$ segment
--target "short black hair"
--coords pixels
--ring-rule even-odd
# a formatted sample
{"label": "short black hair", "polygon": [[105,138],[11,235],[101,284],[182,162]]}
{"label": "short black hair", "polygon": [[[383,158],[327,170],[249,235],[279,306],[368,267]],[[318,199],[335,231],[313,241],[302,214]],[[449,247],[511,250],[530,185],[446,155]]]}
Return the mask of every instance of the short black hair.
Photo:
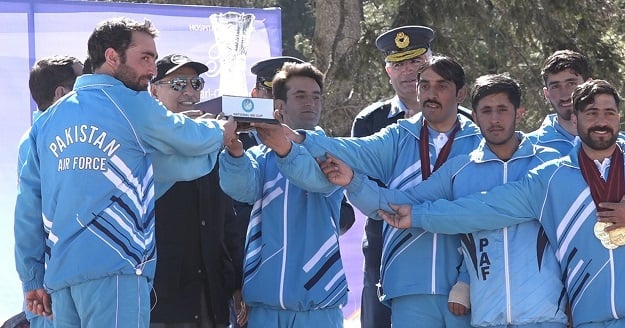
{"label": "short black hair", "polygon": [[272,82],[274,99],[279,99],[284,101],[288,100],[286,95],[288,90],[286,86],[287,81],[292,77],[296,77],[299,76],[312,78],[316,81],[320,88],[321,92],[323,92],[323,86],[324,74],[317,68],[310,63],[302,63],[286,62],[276,74]]}
{"label": "short black hair", "polygon": [[590,78],[590,65],[587,58],[583,54],[570,50],[558,50],[548,57],[543,64],[541,73],[545,86],[547,86],[548,75],[558,73],[568,69],[572,70],[575,73],[581,75],[584,81]]}
{"label": "short black hair", "polygon": [[454,82],[457,91],[466,85],[466,78],[465,73],[461,65],[450,57],[437,55],[439,56],[433,56],[429,63],[427,63],[418,70],[417,77],[417,83],[419,82],[421,75],[424,71],[428,69],[432,69],[436,73],[446,80]]}
{"label": "short black hair", "polygon": [[489,95],[500,93],[505,93],[515,109],[520,108],[522,91],[519,82],[511,77],[506,73],[501,74],[492,74],[480,76],[476,79],[471,92],[471,103],[474,110],[476,109],[480,100]]}
{"label": "short black hair", "polygon": [[600,94],[606,94],[614,97],[617,108],[617,110],[621,99],[618,92],[611,84],[604,80],[590,80],[576,87],[572,94],[573,113],[577,114],[590,104],[594,103],[594,97]]}
{"label": "short black hair", "polygon": [[130,44],[132,37],[132,32],[144,32],[155,38],[159,33],[149,20],[146,19],[141,23],[128,18],[119,17],[104,21],[98,24],[88,39],[88,55],[91,60],[91,65],[94,70],[100,67],[105,61],[105,52],[107,48],[112,48],[120,54],[120,59],[125,63],[126,57],[126,51]]}
{"label": "short black hair", "polygon": [[77,63],[83,65],[77,58],[70,56],[48,56],[40,59],[34,64],[30,72],[29,79],[29,89],[32,97],[40,111],[45,111],[54,101],[55,91],[58,86],[63,86],[69,89],[72,88],[77,76],[74,70],[73,65]]}

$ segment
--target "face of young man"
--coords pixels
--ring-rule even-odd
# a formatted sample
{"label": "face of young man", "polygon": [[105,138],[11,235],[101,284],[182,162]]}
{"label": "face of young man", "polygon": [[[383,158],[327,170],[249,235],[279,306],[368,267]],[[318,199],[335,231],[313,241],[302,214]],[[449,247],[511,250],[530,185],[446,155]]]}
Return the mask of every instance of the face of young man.
{"label": "face of young man", "polygon": [[516,125],[517,121],[521,119],[521,111],[515,109],[514,105],[510,101],[506,93],[496,93],[481,98],[473,112],[474,120],[479,127],[484,138],[492,150],[497,153],[499,149],[505,149],[513,152],[517,148],[518,141],[515,135]]}
{"label": "face of young man", "polygon": [[278,115],[277,119],[288,126],[293,129],[305,129],[312,130],[318,124],[322,107],[321,102],[321,91],[320,87],[314,79],[307,77],[299,76],[295,76],[288,79],[286,83],[287,90],[286,97],[286,101],[276,100],[278,108]]}
{"label": "face of young man", "polygon": [[417,86],[419,102],[423,115],[431,127],[440,132],[445,132],[451,129],[457,118],[457,106],[464,99],[466,92],[466,88],[462,87],[459,91],[453,81],[446,80],[429,67],[421,73]]}
{"label": "face of young man", "polygon": [[564,121],[570,121],[573,111],[571,95],[576,86],[584,82],[583,77],[570,69],[565,70],[554,74],[549,74],[547,77],[547,86],[543,88],[545,98],[550,102],[556,113],[559,120]]}
{"label": "face of young man", "polygon": [[157,53],[154,40],[150,35],[144,32],[133,31],[130,45],[126,51],[125,56],[118,55],[119,63],[114,71],[113,76],[124,83],[127,87],[136,91],[146,91],[150,81],[156,73],[156,63]]}
{"label": "face of young man", "polygon": [[[184,66],[159,80],[160,83],[153,83],[151,86],[152,95],[157,99],[161,101],[166,108],[171,111],[177,113],[192,110],[194,106],[200,99],[201,88],[196,90],[192,85],[191,80],[198,78],[197,72],[192,68],[188,66]],[[181,90],[177,91],[171,85],[165,82],[178,81],[185,81],[186,85]]]}
{"label": "face of young man", "polygon": [[391,83],[397,95],[401,98],[409,98],[416,99],[416,95],[417,71],[427,62],[428,58],[425,54],[418,57],[394,63],[387,64],[386,71],[389,77]]}
{"label": "face of young man", "polygon": [[584,149],[591,159],[602,159],[611,155],[617,139],[620,125],[620,114],[615,100],[613,96],[608,94],[599,94],[594,97],[594,102],[579,111],[573,118],[576,123],[579,136],[582,141]]}

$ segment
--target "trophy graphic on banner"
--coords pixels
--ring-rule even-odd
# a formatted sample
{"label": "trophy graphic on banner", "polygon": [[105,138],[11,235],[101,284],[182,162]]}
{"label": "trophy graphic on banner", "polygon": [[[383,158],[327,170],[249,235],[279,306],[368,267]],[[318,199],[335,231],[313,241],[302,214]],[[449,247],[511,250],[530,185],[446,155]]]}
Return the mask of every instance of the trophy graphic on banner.
{"label": "trophy graphic on banner", "polygon": [[246,80],[246,60],[250,37],[254,26],[255,15],[236,12],[227,12],[225,13],[213,14],[209,17],[219,53],[220,72],[219,87],[220,97],[198,104],[196,108],[215,114],[222,112],[227,116],[232,116],[238,121],[248,122],[255,121],[276,121],[273,117],[273,99],[250,98]]}

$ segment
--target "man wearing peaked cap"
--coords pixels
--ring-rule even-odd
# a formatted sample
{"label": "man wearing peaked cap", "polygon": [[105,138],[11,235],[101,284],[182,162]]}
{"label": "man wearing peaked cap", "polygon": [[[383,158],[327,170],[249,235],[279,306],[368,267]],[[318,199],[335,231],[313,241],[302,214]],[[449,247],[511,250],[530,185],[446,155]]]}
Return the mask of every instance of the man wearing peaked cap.
{"label": "man wearing peaked cap", "polygon": [[188,111],[195,109],[195,105],[200,99],[200,93],[204,86],[204,81],[199,75],[209,70],[208,67],[201,63],[192,60],[187,56],[179,54],[172,54],[162,58],[156,63],[157,69],[157,73],[151,82],[150,92],[155,98],[159,100],[171,111],[176,113],[187,112],[186,114],[190,114]]}
{"label": "man wearing peaked cap", "polygon": [[[435,35],[433,29],[423,26],[402,26],[383,33],[376,40],[376,45],[385,55],[385,69],[395,93],[393,98],[376,102],[365,108],[357,115],[353,123],[352,132],[352,137],[362,137],[371,135],[402,118],[406,118],[419,112],[416,87],[417,77],[417,72],[431,57],[430,47]],[[378,298],[378,289],[377,285],[380,279],[380,271],[382,248],[382,221],[367,218],[365,225],[365,234],[362,245],[364,257],[364,271],[363,288],[361,297],[361,327],[366,328],[391,328],[391,316],[390,309],[381,303]],[[378,181],[381,186],[385,185]]]}
{"label": "man wearing peaked cap", "polygon": [[[219,187],[218,167],[216,165],[210,172],[196,179],[176,181],[155,203],[155,234],[159,255],[151,297],[150,328],[198,327],[225,328],[230,322],[229,301],[234,298],[240,300],[242,266],[233,264],[243,262],[237,255],[242,253],[243,246],[236,242],[245,236],[245,231],[236,224],[233,202]],[[202,113],[195,109],[205,82],[199,75],[208,70],[207,66],[180,54],[173,54],[164,57],[156,63],[157,73],[150,86],[151,94],[172,112],[181,113],[193,119]]]}
{"label": "man wearing peaked cap", "polygon": [[434,31],[430,28],[423,26],[404,26],[393,29],[382,34],[376,39],[376,46],[385,53],[385,61],[390,63],[395,62],[399,62],[421,56],[430,50],[431,43],[434,39],[435,35]]}
{"label": "man wearing peaked cap", "polygon": [[252,66],[251,69],[252,74],[257,75],[256,84],[252,92],[253,97],[273,99],[272,90],[272,81],[275,75],[281,68],[283,64],[287,62],[304,63],[304,61],[295,57],[285,56],[281,56],[277,57],[274,57],[259,61]]}
{"label": "man wearing peaked cap", "polygon": [[[431,45],[435,37],[435,33],[431,28],[423,26],[403,26],[388,31],[380,35],[376,40],[376,46],[384,53],[386,65],[385,69],[395,93],[393,98],[377,102],[363,109],[355,118],[352,129],[352,137],[363,137],[371,135],[403,118],[407,118],[420,112],[420,106],[417,100],[417,72],[430,61],[432,57]],[[377,288],[380,281],[380,273],[383,239],[383,222],[368,217],[365,224],[365,235],[362,243],[364,258],[364,274],[361,304],[361,327],[366,328],[391,327],[391,310],[381,303],[378,295],[385,295],[385,291]],[[458,111],[467,117],[471,117],[470,111],[459,107]],[[375,180],[381,186],[386,186],[383,182]]]}
{"label": "man wearing peaked cap", "polygon": [[196,71],[198,75],[208,71],[208,67],[202,63],[196,62],[192,60],[188,57],[184,55],[178,54],[172,54],[162,58],[156,63],[157,67],[157,74],[152,80],[152,82],[158,81],[167,75],[168,75],[185,66],[188,66],[192,68]]}

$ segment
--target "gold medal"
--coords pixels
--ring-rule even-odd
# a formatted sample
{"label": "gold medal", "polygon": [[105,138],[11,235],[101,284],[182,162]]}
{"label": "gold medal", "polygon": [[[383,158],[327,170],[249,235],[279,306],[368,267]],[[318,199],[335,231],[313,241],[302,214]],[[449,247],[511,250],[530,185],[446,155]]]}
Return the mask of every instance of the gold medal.
{"label": "gold medal", "polygon": [[609,232],[608,233],[611,243],[617,246],[621,246],[625,245],[625,227],[621,227]]}
{"label": "gold medal", "polygon": [[[614,249],[618,247],[618,245],[614,244],[611,240],[610,235],[605,230],[605,228],[611,225],[612,225],[612,223],[606,222],[596,222],[594,228],[594,232],[595,236],[599,239],[604,247],[608,249]],[[619,231],[622,229],[618,229]]]}

